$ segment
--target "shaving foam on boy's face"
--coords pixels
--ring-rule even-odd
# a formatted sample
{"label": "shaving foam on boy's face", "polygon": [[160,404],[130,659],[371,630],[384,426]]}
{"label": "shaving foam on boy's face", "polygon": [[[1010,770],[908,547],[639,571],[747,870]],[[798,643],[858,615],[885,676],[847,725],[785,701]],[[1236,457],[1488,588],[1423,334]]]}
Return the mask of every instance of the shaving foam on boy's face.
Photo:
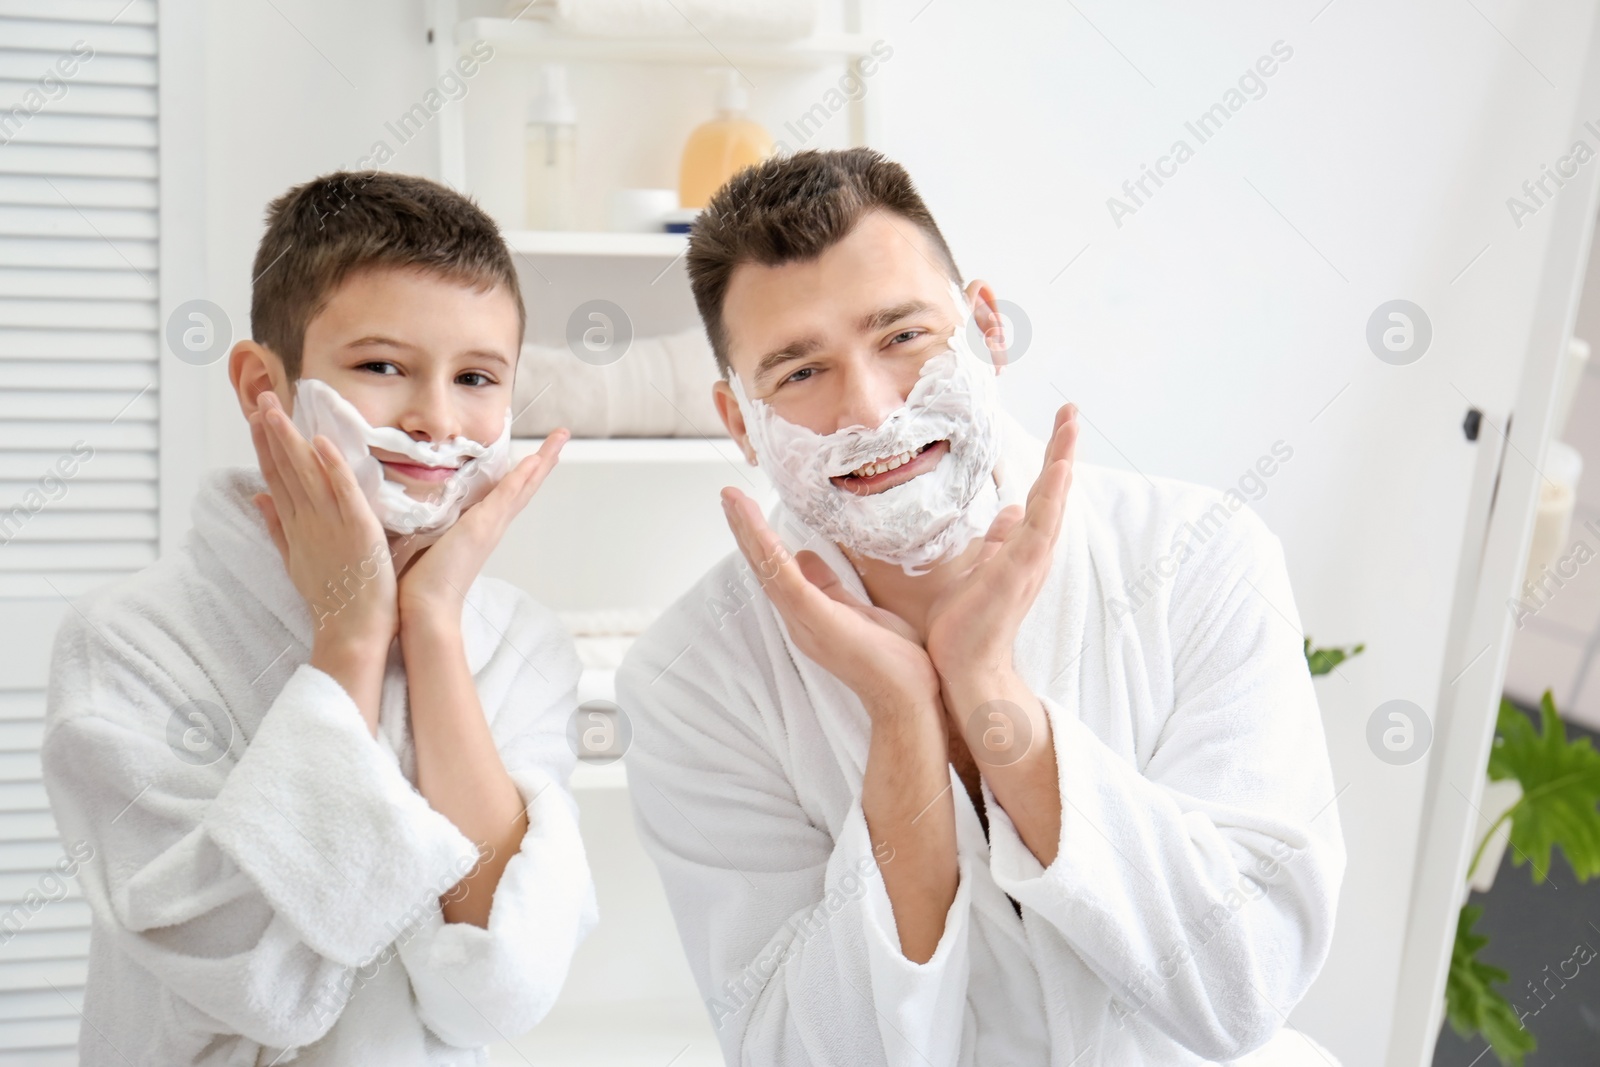
{"label": "shaving foam on boy's face", "polygon": [[[875,427],[851,426],[824,435],[781,418],[765,400],[748,397],[736,372],[730,380],[752,447],[785,504],[810,528],[859,554],[899,565],[910,576],[961,552],[973,538],[983,536],[1001,508],[992,473],[1000,451],[994,365],[970,351],[965,324],[969,311],[960,289],[952,283],[950,290],[957,311],[956,324],[947,344],[929,355],[904,403]],[[876,461],[917,453],[938,441],[948,442],[948,449],[931,469],[876,493],[857,494],[832,482]]]}
{"label": "shaving foam on boy's face", "polygon": [[[465,509],[481,500],[511,468],[510,441],[512,415],[508,407],[498,439],[486,444],[455,435],[439,443],[418,441],[396,426],[372,427],[352,404],[323,380],[303,377],[296,382],[291,420],[309,442],[317,433],[328,437],[351,467],[358,484],[385,530],[394,534],[434,537],[451,527]],[[373,447],[401,455],[421,466],[455,468],[454,473],[437,484],[428,500],[411,497],[402,484],[386,477],[382,463],[372,453]]]}

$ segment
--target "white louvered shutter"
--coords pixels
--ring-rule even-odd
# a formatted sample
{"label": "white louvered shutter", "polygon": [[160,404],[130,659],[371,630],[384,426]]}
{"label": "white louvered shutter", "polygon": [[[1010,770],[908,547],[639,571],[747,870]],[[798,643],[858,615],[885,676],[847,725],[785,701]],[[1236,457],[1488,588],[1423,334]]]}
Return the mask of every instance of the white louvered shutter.
{"label": "white louvered shutter", "polygon": [[[0,1066],[73,1064],[88,946],[88,911],[71,879],[65,897],[30,909],[27,894],[56,895],[48,871],[64,856],[40,781],[38,749],[51,638],[70,598],[155,560],[158,544],[158,200],[156,10],[154,0],[0,0],[0,604]],[[59,493],[40,481],[73,447],[93,449]],[[52,71],[65,88],[20,121],[15,111]],[[72,77],[61,77],[55,62],[78,47],[81,55]]]}

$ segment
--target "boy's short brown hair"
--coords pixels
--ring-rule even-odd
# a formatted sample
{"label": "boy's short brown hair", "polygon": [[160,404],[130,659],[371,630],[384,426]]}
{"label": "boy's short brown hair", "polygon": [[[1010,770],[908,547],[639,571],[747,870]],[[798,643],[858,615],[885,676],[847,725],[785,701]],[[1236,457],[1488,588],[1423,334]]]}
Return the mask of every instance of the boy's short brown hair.
{"label": "boy's short brown hair", "polygon": [[267,207],[267,228],[254,259],[251,316],[252,337],[279,357],[290,381],[300,378],[305,330],[340,284],[352,274],[368,268],[413,268],[486,289],[504,285],[515,300],[521,333],[527,315],[512,257],[494,221],[468,198],[443,185],[421,177],[377,171],[339,172],[327,174],[290,189]]}
{"label": "boy's short brown hair", "polygon": [[715,193],[692,226],[686,259],[692,292],[723,378],[731,375],[722,307],[734,268],[747,261],[771,267],[815,258],[847,236],[864,215],[876,209],[893,212],[922,228],[937,251],[950,278],[959,285],[962,281],[946,242],[905,168],[870,148],[810,150],[772,158],[739,172]]}

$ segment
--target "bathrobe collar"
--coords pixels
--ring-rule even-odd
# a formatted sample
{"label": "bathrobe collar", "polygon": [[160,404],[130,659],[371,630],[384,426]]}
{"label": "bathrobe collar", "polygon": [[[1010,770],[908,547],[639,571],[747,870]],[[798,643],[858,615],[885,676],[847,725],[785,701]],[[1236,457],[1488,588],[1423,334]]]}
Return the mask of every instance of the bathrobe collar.
{"label": "bathrobe collar", "polygon": [[189,536],[191,549],[201,550],[260,602],[307,651],[311,647],[313,619],[308,605],[293,584],[265,521],[251,498],[269,490],[258,468],[234,467],[207,471],[191,508],[192,529]]}

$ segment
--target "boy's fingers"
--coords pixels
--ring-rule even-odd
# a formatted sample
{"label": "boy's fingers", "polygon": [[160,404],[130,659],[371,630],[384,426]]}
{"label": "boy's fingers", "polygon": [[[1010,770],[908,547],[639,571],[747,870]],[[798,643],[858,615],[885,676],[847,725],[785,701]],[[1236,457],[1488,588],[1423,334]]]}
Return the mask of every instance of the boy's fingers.
{"label": "boy's fingers", "polygon": [[297,447],[303,444],[298,431],[280,409],[268,411],[265,416],[273,457],[290,499],[296,508],[311,507],[311,502],[308,485],[299,460]]}
{"label": "boy's fingers", "polygon": [[326,436],[318,434],[313,442],[313,447],[324,463],[334,504],[346,521],[360,521],[363,517],[363,510],[370,512],[371,508],[360,488],[353,471],[343,456]]}
{"label": "boy's fingers", "polygon": [[290,563],[287,541],[271,494],[257,493],[252,499],[261,513],[266,524],[270,535],[286,566]]}
{"label": "boy's fingers", "polygon": [[275,460],[268,429],[263,413],[258,411],[249,417],[252,440],[258,459],[258,463],[264,478],[274,498],[288,506],[288,493]]}

